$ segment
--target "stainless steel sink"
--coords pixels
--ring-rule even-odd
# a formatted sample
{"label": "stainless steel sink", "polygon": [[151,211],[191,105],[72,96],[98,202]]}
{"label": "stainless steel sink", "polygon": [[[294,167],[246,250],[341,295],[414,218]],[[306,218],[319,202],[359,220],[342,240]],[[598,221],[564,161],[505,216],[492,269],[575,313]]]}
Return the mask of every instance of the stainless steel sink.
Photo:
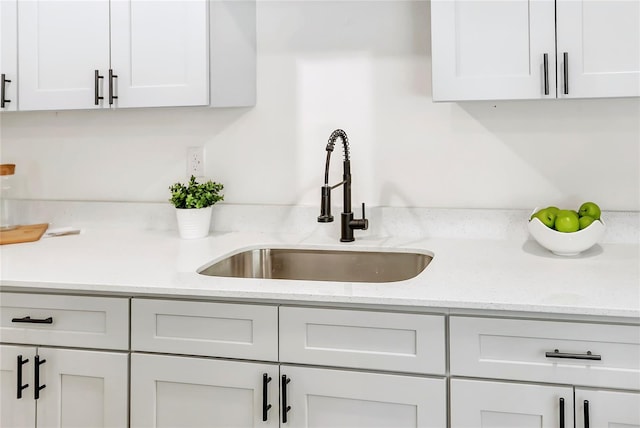
{"label": "stainless steel sink", "polygon": [[209,276],[247,278],[304,280],[348,282],[366,282],[379,283],[401,281],[415,277],[425,269],[432,259],[431,255],[412,252],[358,251],[319,249],[276,248],[257,248],[231,255],[202,269],[198,273]]}

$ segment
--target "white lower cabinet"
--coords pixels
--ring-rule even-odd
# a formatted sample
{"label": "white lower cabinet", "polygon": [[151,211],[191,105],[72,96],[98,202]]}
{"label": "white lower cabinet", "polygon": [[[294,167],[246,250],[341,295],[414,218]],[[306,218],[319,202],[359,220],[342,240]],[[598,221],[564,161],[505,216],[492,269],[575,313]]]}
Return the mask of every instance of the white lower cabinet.
{"label": "white lower cabinet", "polygon": [[128,391],[128,355],[121,353],[1,345],[1,396],[0,421],[2,427],[122,427],[127,425]]}
{"label": "white lower cabinet", "polygon": [[35,427],[35,416],[36,410],[32,392],[33,378],[33,358],[36,354],[36,347],[22,346],[0,345],[0,426],[14,428]]}
{"label": "white lower cabinet", "polygon": [[444,378],[434,378],[303,367],[283,365],[281,369],[281,419],[283,426],[300,428],[317,427],[336,428],[340,427],[361,428],[386,427],[391,428],[446,427],[446,383]]}
{"label": "white lower cabinet", "polygon": [[221,428],[278,427],[278,364],[268,364],[189,357],[145,354],[134,353],[131,357],[131,427],[170,427],[174,428],[217,427]]}
{"label": "white lower cabinet", "polygon": [[575,388],[575,395],[576,428],[620,427],[629,428],[640,428],[640,392],[632,392],[613,391],[579,388]]}
{"label": "white lower cabinet", "polygon": [[571,428],[575,428],[626,427],[640,427],[640,326],[558,321],[452,316],[450,320],[450,355],[451,427],[496,428],[546,427]]}
{"label": "white lower cabinet", "polygon": [[573,427],[573,388],[564,386],[554,386],[487,381],[452,379],[450,384],[451,392],[451,428],[542,428]]}

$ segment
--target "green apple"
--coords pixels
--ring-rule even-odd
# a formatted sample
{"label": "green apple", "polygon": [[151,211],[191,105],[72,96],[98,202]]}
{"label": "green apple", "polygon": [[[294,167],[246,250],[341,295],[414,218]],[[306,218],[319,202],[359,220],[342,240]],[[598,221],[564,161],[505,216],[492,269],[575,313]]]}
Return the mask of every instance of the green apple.
{"label": "green apple", "polygon": [[601,211],[599,206],[593,202],[584,202],[580,207],[578,211],[580,216],[587,216],[591,217],[595,220],[599,220],[601,215]]}
{"label": "green apple", "polygon": [[579,218],[579,228],[580,230],[584,229],[594,222],[595,220],[593,217],[589,216],[583,216]]}
{"label": "green apple", "polygon": [[555,215],[557,215],[559,208],[555,206],[550,206],[546,208],[546,209],[551,212]]}
{"label": "green apple", "polygon": [[556,231],[567,233],[578,231],[580,227],[578,214],[574,211],[570,210],[559,210],[555,220],[555,224],[554,226]]}
{"label": "green apple", "polygon": [[537,218],[546,226],[553,229],[556,218],[556,215],[551,211],[547,207],[538,211],[531,216],[531,219]]}

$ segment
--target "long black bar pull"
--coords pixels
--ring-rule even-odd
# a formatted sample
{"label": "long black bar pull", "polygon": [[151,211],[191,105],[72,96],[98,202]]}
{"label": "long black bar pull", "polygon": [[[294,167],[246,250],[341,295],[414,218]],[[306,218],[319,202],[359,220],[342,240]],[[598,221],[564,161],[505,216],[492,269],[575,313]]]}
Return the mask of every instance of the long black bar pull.
{"label": "long black bar pull", "polygon": [[31,318],[30,316],[24,316],[26,317],[18,318],[13,318],[10,322],[17,323],[23,323],[42,324],[53,324],[53,318],[51,317],[46,318],[42,319]]}
{"label": "long black bar pull", "polygon": [[47,386],[44,384],[40,386],[40,366],[46,362],[46,359],[39,360],[41,359],[37,354],[35,357],[34,378],[34,382],[35,386],[34,391],[34,399],[39,399],[39,392]]}
{"label": "long black bar pull", "polygon": [[268,403],[268,384],[272,379],[273,378],[269,377],[267,373],[263,373],[263,408],[262,419],[263,421],[267,421],[268,410],[272,407],[272,405]]}
{"label": "long black bar pull", "polygon": [[29,359],[23,359],[22,355],[18,355],[17,358],[17,399],[22,399],[22,391],[27,388],[30,384],[22,384],[23,372],[23,365],[29,362]]}
{"label": "long black bar pull", "polygon": [[549,95],[549,80],[548,59],[548,53],[544,53],[543,56],[544,79],[544,95]]}
{"label": "long black bar pull", "polygon": [[546,358],[555,358],[570,359],[587,360],[591,360],[598,361],[602,359],[602,356],[597,354],[592,354],[592,352],[588,351],[584,354],[572,353],[568,353],[560,352],[557,348],[552,352],[546,352],[545,355]]}
{"label": "long black bar pull", "polygon": [[564,85],[564,94],[567,95],[569,94],[568,77],[568,53],[564,51],[563,56],[563,65]]}
{"label": "long black bar pull", "polygon": [[565,428],[565,415],[564,402],[564,398],[560,398],[559,401],[559,417],[560,419],[559,424],[559,428]]}
{"label": "long black bar pull", "polygon": [[7,79],[6,80],[6,75],[2,72],[0,79],[0,108],[5,108],[5,104],[11,102],[11,100],[7,99],[5,99],[6,83],[10,83],[12,81]]}
{"label": "long black bar pull", "polygon": [[100,100],[104,100],[104,97],[99,95],[99,82],[101,78],[102,80],[104,76],[99,75],[99,70],[95,69],[97,70],[94,70],[94,103],[95,105],[99,105]]}
{"label": "long black bar pull", "polygon": [[114,79],[118,77],[118,76],[114,74],[112,69],[109,69],[108,80],[109,78],[109,104],[111,105],[114,103],[113,100],[118,98],[118,96],[116,96],[115,97],[113,88],[114,86]]}
{"label": "long black bar pull", "polygon": [[584,400],[584,409],[583,407],[584,413],[584,428],[588,428],[590,427],[589,418],[589,402],[588,400]]}
{"label": "long black bar pull", "polygon": [[282,375],[281,381],[282,399],[282,423],[287,423],[288,419],[286,414],[291,410],[291,406],[287,406],[287,385],[291,380],[286,375]]}

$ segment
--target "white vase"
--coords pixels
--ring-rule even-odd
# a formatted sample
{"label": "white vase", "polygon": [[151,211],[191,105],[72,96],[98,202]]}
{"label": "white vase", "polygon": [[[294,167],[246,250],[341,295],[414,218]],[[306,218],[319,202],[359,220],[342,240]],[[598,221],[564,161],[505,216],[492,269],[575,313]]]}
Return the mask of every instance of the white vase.
{"label": "white vase", "polygon": [[197,239],[206,237],[208,235],[211,221],[212,210],[212,206],[198,209],[176,209],[177,220],[180,237],[183,239]]}

